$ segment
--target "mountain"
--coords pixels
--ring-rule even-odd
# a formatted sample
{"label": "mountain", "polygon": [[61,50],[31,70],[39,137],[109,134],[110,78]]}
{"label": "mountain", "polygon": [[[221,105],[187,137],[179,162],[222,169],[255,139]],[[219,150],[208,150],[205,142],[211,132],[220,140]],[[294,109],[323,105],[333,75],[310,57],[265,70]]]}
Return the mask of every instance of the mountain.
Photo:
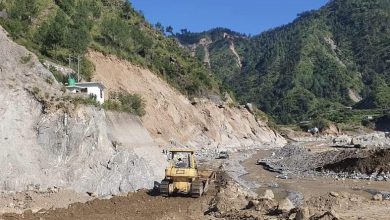
{"label": "mountain", "polygon": [[[361,0],[333,0],[318,10],[301,13],[295,21],[287,25],[282,26],[249,38],[244,38],[239,34],[235,34],[231,37],[223,38],[224,33],[235,33],[229,30],[218,29],[219,37],[209,37],[216,30],[200,33],[205,38],[214,40],[208,43],[210,67],[235,93],[240,102],[252,102],[257,104],[260,109],[272,115],[281,123],[291,123],[312,118],[325,117],[331,120],[335,120],[334,112],[349,106],[366,109],[371,108],[389,108],[390,101],[390,2],[386,0],[365,1]],[[176,36],[183,45],[189,45],[193,43],[185,40],[188,33],[183,33]],[[234,62],[234,52],[230,49],[233,44],[241,62]],[[223,58],[227,58],[225,62],[217,62]],[[197,34],[189,33],[194,36]]]}
{"label": "mountain", "polygon": [[141,12],[136,12],[128,0],[38,0],[34,1],[26,0],[5,0],[0,2],[0,23],[10,34],[15,41],[23,45],[45,59],[49,58],[58,63],[69,64],[69,56],[82,56],[81,69],[82,77],[86,80],[90,80],[94,68],[92,63],[84,56],[89,49],[100,51],[106,54],[113,54],[128,60],[137,65],[150,69],[183,93],[189,96],[199,96],[218,95],[221,91],[219,82],[208,69],[177,45],[175,40],[164,37],[163,33],[146,21]]}

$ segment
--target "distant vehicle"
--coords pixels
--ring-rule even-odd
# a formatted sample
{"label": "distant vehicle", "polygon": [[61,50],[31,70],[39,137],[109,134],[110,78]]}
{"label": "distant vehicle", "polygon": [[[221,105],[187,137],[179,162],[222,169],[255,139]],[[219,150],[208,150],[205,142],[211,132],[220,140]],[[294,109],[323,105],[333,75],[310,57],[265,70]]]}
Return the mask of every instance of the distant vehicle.
{"label": "distant vehicle", "polygon": [[308,129],[308,131],[307,132],[312,134],[313,135],[319,133],[319,129],[316,127]]}
{"label": "distant vehicle", "polygon": [[218,156],[218,159],[228,159],[229,157],[229,155],[227,151],[221,151]]}

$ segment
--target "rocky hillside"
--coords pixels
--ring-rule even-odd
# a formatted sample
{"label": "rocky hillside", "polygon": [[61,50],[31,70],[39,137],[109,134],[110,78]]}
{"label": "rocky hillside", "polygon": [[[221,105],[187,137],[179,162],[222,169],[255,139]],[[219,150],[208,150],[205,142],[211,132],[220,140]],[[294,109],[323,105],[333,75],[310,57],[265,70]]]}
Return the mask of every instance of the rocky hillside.
{"label": "rocky hillside", "polygon": [[6,32],[0,27],[0,67],[1,75],[0,86],[1,90],[0,99],[0,166],[3,170],[0,175],[0,190],[5,191],[20,191],[30,189],[44,191],[50,188],[69,188],[81,193],[89,192],[98,195],[108,195],[140,189],[153,187],[153,181],[159,181],[164,174],[161,165],[165,163],[164,156],[138,118],[124,113],[106,112],[99,108],[76,105],[73,98],[55,80],[51,72],[45,69],[34,54],[13,42],[6,36]]}
{"label": "rocky hillside", "polygon": [[212,101],[208,99],[194,99],[190,100],[173,88],[167,83],[148,70],[137,67],[126,61],[121,60],[114,56],[106,56],[98,52],[91,52],[87,55],[97,68],[94,74],[94,80],[101,81],[107,86],[109,92],[125,91],[131,93],[142,94],[146,104],[146,113],[142,120],[143,124],[155,139],[162,145],[173,144],[180,146],[192,146],[198,148],[214,149],[218,148],[228,149],[245,148],[259,146],[266,143],[276,147],[285,144],[285,140],[273,131],[269,129],[265,122],[256,120],[253,114],[245,108],[241,106],[235,107],[233,103],[217,101]]}
{"label": "rocky hillside", "polygon": [[[340,111],[345,106],[353,106],[357,108],[388,108],[390,97],[389,59],[390,6],[389,1],[383,0],[366,1],[360,0],[333,0],[320,9],[303,13],[291,24],[276,28],[245,40],[241,35],[228,30],[218,29],[198,34],[189,32],[177,36],[180,42],[188,46],[194,43],[193,37],[214,39],[208,46],[210,52],[211,68],[229,86],[234,90],[239,101],[244,102],[254,102],[264,111],[274,116],[279,122],[288,123],[319,117],[325,117],[331,120],[337,120],[338,116],[333,114],[334,110]],[[242,64],[241,68],[237,63],[230,45],[234,45]],[[225,39],[226,33],[234,36]]]}

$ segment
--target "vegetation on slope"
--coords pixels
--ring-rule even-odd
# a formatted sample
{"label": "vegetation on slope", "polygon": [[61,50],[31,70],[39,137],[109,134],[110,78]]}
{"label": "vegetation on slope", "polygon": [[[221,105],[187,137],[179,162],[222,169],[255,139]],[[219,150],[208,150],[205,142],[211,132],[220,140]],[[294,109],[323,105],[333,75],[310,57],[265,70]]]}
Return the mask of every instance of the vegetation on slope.
{"label": "vegetation on slope", "polygon": [[[363,109],[371,109],[378,108],[385,109],[390,107],[390,2],[386,0],[365,1],[361,0],[332,0],[325,6],[318,10],[303,13],[292,23],[266,32],[248,39],[235,38],[234,42],[242,59],[242,68],[237,70],[233,63],[227,62],[223,65],[211,65],[212,69],[233,89],[239,101],[256,103],[260,109],[275,117],[278,122],[287,124],[326,116],[328,120],[334,120],[346,106]],[[210,59],[224,57],[229,52],[225,45],[229,39],[219,39],[210,45]],[[180,36],[182,43],[192,43],[196,40],[189,41],[186,37]],[[353,96],[361,96],[363,100],[357,103]],[[203,37],[208,36],[205,32],[199,34]],[[197,34],[191,34],[192,39],[196,36],[200,38]]]}
{"label": "vegetation on slope", "polygon": [[[220,93],[220,83],[202,63],[191,57],[189,53],[180,48],[174,39],[166,38],[161,32],[148,23],[140,12],[135,11],[129,1],[118,0],[0,0],[0,11],[5,9],[8,15],[6,18],[0,18],[0,24],[5,27],[14,39],[39,55],[64,63],[68,63],[68,56],[84,55],[90,47],[106,54],[114,54],[153,71],[158,74],[172,85],[188,96],[196,96]],[[89,80],[92,76],[93,66],[84,56],[81,63],[81,72],[84,79]]]}
{"label": "vegetation on slope", "polygon": [[233,42],[240,55],[244,52],[242,46],[244,41],[245,42],[249,39],[245,34],[241,34],[237,32],[232,31],[226,28],[214,28],[214,29],[207,31],[199,33],[194,33],[184,29],[179,33],[178,33],[173,37],[177,38],[180,43],[186,46],[191,46],[196,45],[196,57],[203,61],[205,56],[204,50],[204,46],[198,43],[203,39],[206,39],[211,42],[212,42],[207,49],[209,50],[210,56],[210,65],[211,69],[216,75],[224,84],[225,86],[229,86],[229,82],[234,74],[240,71],[240,68],[237,64],[237,59],[229,47]]}

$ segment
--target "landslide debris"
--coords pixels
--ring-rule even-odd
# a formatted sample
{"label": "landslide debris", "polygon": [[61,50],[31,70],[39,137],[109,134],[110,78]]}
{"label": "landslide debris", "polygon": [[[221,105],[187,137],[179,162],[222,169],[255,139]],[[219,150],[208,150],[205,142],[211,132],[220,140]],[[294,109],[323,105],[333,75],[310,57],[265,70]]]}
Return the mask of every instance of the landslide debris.
{"label": "landslide debris", "polygon": [[334,148],[330,147],[319,150],[315,148],[300,146],[300,143],[294,143],[277,150],[269,157],[258,161],[258,163],[268,170],[280,173],[279,178],[285,178],[298,177],[310,175],[323,175],[337,177],[346,177],[359,179],[390,180],[390,169],[389,164],[390,148],[378,148],[372,147],[368,149],[352,148]]}
{"label": "landslide debris", "polygon": [[390,149],[382,149],[378,150],[371,150],[367,152],[360,156],[353,156],[334,163],[325,164],[322,168],[324,170],[330,170],[336,172],[346,172],[350,173],[357,172],[368,174],[379,173],[377,174],[386,173],[390,173]]}
{"label": "landslide debris", "polygon": [[278,147],[283,146],[286,142],[284,138],[268,127],[266,123],[262,121],[258,121],[244,106],[234,106],[232,103],[224,102],[218,97],[202,98],[194,98],[190,100],[173,88],[165,81],[149,70],[138,67],[115,56],[106,56],[100,52],[89,51],[88,58],[93,62],[96,67],[96,71],[94,75],[94,80],[103,82],[107,88],[107,92],[125,91],[131,93],[141,94],[146,103],[146,114],[142,119],[143,124],[148,130],[154,139],[161,145],[188,146],[199,149],[216,151],[224,149],[251,148],[262,146],[267,144],[271,147]]}
{"label": "landslide debris", "polygon": [[318,167],[322,167],[327,164],[333,161],[336,162],[349,157],[356,154],[358,152],[355,150],[331,150],[323,152],[311,152],[311,150],[301,146],[298,146],[298,144],[289,144],[278,150],[276,150],[274,154],[268,158],[259,161],[259,164],[263,165],[267,169],[271,171],[282,173],[292,173],[299,174],[317,169]]}

